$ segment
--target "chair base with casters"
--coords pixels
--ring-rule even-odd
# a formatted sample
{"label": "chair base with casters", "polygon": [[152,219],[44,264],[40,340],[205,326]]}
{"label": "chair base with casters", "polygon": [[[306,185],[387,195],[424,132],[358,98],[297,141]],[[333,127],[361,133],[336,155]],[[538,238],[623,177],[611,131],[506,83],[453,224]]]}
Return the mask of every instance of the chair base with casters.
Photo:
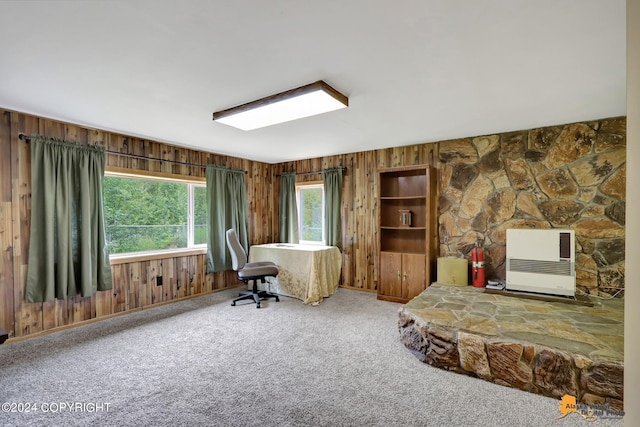
{"label": "chair base with casters", "polygon": [[[269,293],[266,291],[259,291],[257,285],[257,281],[260,280],[262,284],[266,282],[264,277],[260,278],[248,279],[253,281],[252,291],[240,292],[238,297],[232,300],[231,306],[235,306],[237,301],[253,299],[256,304],[256,308],[260,308],[260,301],[264,299],[275,298],[275,302],[279,302],[279,296],[274,294]],[[249,281],[240,279],[246,283]]]}

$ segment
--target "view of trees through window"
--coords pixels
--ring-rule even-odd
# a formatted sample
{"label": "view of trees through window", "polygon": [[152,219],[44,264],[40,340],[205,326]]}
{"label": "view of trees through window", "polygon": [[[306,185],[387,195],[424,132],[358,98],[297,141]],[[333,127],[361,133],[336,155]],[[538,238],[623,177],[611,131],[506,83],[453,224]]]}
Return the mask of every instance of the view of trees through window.
{"label": "view of trees through window", "polygon": [[[107,176],[104,180],[104,193],[106,236],[110,254],[183,248],[206,243],[206,186],[199,184]],[[191,222],[189,218],[189,211],[193,212]],[[190,197],[190,190],[194,195]]]}
{"label": "view of trees through window", "polygon": [[319,242],[320,243],[324,241],[324,192],[322,184],[315,185],[301,186],[297,189],[298,210],[299,216],[300,238],[301,241]]}

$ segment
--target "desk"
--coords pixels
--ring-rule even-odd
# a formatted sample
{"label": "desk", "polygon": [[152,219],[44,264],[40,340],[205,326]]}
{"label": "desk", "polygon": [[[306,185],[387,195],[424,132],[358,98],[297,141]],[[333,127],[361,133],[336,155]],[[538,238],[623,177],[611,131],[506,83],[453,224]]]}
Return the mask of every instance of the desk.
{"label": "desk", "polygon": [[333,246],[286,244],[277,243],[250,246],[249,262],[266,261],[272,261],[278,266],[279,272],[277,278],[269,278],[270,291],[282,295],[290,296],[300,299],[305,303],[317,303],[336,291],[340,277],[341,265],[341,254],[338,248]]}

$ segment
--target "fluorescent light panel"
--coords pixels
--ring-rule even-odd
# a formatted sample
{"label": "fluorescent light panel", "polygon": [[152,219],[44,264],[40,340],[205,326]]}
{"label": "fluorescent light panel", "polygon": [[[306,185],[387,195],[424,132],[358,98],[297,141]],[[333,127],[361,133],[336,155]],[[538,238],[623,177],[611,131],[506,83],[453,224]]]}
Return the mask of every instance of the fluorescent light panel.
{"label": "fluorescent light panel", "polygon": [[323,81],[318,81],[304,86],[254,101],[221,111],[213,113],[213,120],[231,126],[244,130],[251,130],[315,115],[348,107],[348,98],[327,84]]}

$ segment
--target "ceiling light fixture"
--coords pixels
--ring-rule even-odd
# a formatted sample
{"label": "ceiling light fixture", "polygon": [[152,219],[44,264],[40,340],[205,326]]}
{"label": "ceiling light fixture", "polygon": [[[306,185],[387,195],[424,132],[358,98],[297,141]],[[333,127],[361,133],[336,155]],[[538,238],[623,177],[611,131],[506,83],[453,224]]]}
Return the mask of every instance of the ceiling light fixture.
{"label": "ceiling light fixture", "polygon": [[244,130],[251,130],[272,125],[348,107],[348,98],[323,81],[317,81],[310,84],[224,110],[213,113],[213,120],[231,126]]}

